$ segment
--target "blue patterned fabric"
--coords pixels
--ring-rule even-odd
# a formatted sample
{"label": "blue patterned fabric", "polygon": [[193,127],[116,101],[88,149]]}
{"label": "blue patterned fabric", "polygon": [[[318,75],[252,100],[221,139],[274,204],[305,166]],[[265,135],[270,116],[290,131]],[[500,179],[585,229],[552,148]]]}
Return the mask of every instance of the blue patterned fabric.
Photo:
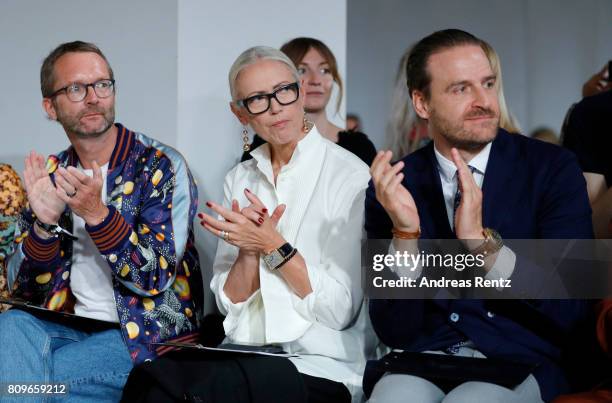
{"label": "blue patterned fabric", "polygon": [[[130,131],[117,123],[118,132],[116,144],[109,163],[107,178],[107,203],[110,213],[102,223],[94,227],[85,227],[112,272],[115,302],[123,336],[133,360],[137,363],[154,358],[169,349],[151,344],[166,341],[194,341],[198,339],[203,309],[203,289],[198,255],[193,242],[193,222],[198,202],[196,185],[183,158],[177,151],[142,134]],[[52,310],[72,312],[76,300],[70,288],[73,242],[67,238],[43,240],[30,230],[34,217],[31,211],[26,211],[19,219],[19,246],[8,262],[8,282],[17,284],[14,295],[31,301]],[[79,158],[72,147],[48,159],[47,167],[52,178],[57,166],[76,166]],[[60,220],[60,225],[70,230],[72,226],[72,214],[67,208]]]}

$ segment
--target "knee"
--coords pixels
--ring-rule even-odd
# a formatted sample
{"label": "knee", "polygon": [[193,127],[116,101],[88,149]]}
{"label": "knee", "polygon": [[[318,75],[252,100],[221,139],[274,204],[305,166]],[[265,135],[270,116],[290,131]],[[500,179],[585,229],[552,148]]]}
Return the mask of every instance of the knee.
{"label": "knee", "polygon": [[386,374],[376,383],[369,401],[369,403],[394,403],[400,401],[412,400],[420,402],[433,403],[439,403],[445,394],[435,385],[423,379],[409,375],[397,374]]}
{"label": "knee", "polygon": [[493,384],[482,382],[467,382],[458,386],[448,393],[442,403],[473,403],[480,402],[484,403],[493,401],[507,403],[519,403],[519,401],[512,390]]}

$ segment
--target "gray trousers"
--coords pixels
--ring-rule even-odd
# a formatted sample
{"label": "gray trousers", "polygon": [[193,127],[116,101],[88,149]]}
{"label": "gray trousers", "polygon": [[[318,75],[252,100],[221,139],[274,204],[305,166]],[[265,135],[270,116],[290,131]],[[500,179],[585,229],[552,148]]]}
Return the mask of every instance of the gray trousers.
{"label": "gray trousers", "polygon": [[[520,384],[513,389],[509,389],[495,384],[480,382],[467,382],[460,385],[446,394],[434,384],[420,377],[405,374],[387,373],[377,382],[368,403],[399,403],[403,402],[418,403],[542,403],[539,387],[535,378],[531,374]],[[468,347],[462,347],[456,355],[475,357],[484,359],[484,355],[475,349]],[[429,352],[444,354],[443,352],[433,352]]]}

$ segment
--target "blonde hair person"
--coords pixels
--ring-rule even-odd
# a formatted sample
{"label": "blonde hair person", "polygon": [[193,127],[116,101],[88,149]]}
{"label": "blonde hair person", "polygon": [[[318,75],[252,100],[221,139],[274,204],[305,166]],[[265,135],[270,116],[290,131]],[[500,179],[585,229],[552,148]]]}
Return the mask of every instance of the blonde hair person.
{"label": "blonde hair person", "polygon": [[501,64],[497,53],[492,46],[485,41],[481,41],[481,46],[485,54],[488,59],[492,69],[496,76],[496,83],[498,91],[498,100],[500,112],[500,121],[499,126],[503,129],[511,133],[520,133],[521,130],[517,120],[511,113],[508,108],[506,103],[503,88],[503,82],[502,77]]}
{"label": "blonde hair person", "polygon": [[[396,75],[391,104],[389,120],[386,127],[387,143],[387,148],[392,151],[395,159],[399,159],[423,146],[429,141],[426,122],[419,117],[414,110],[406,82],[406,65],[412,46],[403,53]],[[521,129],[516,118],[508,111],[503,89],[501,66],[497,53],[487,42],[482,41],[482,48],[497,78],[496,84],[498,88],[498,100],[500,112],[500,127],[511,133],[520,133]]]}
{"label": "blonde hair person", "polygon": [[[306,386],[309,401],[349,402],[361,399],[361,379],[370,344],[375,340],[370,327],[360,280],[360,249],[365,196],[369,175],[368,167],[359,158],[323,136],[317,127],[307,120],[305,114],[305,83],[292,62],[280,50],[259,46],[247,50],[240,55],[230,70],[231,110],[242,125],[250,127],[266,142],[251,152],[252,159],[238,164],[225,177],[223,203],[206,202],[212,213],[200,215],[204,229],[220,238],[214,262],[211,286],[219,309],[225,316],[223,324],[227,342],[237,344],[276,345],[284,351],[298,356],[282,362],[294,367],[275,380],[283,385],[300,378]],[[261,368],[276,368],[270,358],[261,358]],[[274,401],[293,401],[298,399],[276,396]],[[315,398],[323,390],[326,398]]]}
{"label": "blonde hair person", "polygon": [[395,80],[391,104],[389,120],[386,128],[387,142],[387,148],[393,152],[394,158],[399,159],[406,155],[411,153],[428,142],[429,138],[427,132],[427,123],[419,117],[414,110],[407,85],[406,72],[406,65],[411,48],[408,48],[404,53],[400,61]]}

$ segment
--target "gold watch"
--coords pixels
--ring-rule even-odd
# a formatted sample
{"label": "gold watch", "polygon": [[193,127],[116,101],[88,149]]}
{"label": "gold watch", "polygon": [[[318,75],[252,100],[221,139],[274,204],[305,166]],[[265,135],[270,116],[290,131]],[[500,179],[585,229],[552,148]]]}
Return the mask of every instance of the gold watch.
{"label": "gold watch", "polygon": [[483,235],[485,238],[482,244],[481,244],[470,252],[473,255],[479,255],[488,256],[497,253],[503,246],[503,240],[497,231],[493,229],[489,228],[483,228]]}

